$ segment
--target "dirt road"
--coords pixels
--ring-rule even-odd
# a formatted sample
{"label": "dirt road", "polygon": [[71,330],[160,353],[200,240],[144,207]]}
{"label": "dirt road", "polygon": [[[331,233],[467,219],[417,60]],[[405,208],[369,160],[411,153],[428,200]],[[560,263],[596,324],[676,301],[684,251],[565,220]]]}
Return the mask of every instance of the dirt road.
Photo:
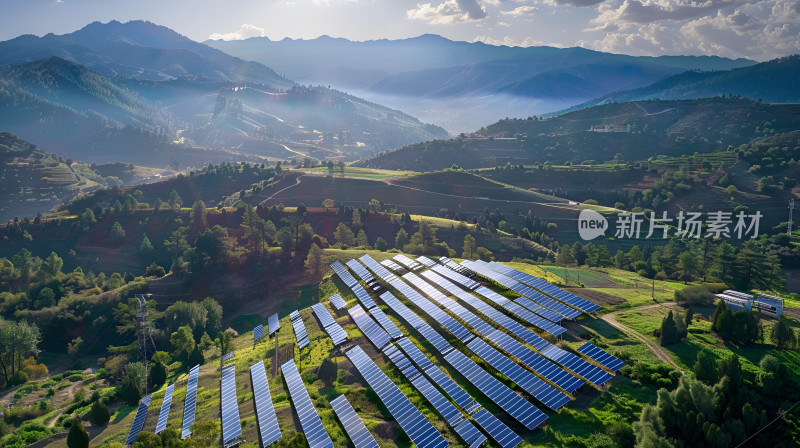
{"label": "dirt road", "polygon": [[[680,368],[668,355],[663,348],[645,336],[625,325],[620,323],[616,319],[616,314],[619,312],[615,312],[601,316],[601,319],[618,329],[630,335],[635,337],[647,345],[651,352],[660,360],[680,370]],[[666,303],[647,305],[630,309],[622,310],[626,312],[631,311],[648,309],[660,306],[674,306],[675,302],[666,302]]]}

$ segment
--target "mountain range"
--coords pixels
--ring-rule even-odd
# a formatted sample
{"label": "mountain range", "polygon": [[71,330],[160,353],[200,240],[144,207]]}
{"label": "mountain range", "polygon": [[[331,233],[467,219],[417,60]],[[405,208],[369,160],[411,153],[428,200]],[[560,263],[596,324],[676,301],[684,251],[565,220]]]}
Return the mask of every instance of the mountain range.
{"label": "mountain range", "polygon": [[268,64],[277,71],[301,82],[326,84],[351,91],[368,99],[395,107],[456,132],[468,132],[504,117],[523,117],[556,111],[615,92],[643,87],[688,70],[726,70],[756,64],[751,60],[685,56],[639,57],[594,51],[582,48],[512,47],[452,41],[436,35],[424,35],[409,39],[356,42],[324,36],[310,40],[285,39],[277,41],[259,37],[236,41],[205,41],[208,45],[234,55]]}

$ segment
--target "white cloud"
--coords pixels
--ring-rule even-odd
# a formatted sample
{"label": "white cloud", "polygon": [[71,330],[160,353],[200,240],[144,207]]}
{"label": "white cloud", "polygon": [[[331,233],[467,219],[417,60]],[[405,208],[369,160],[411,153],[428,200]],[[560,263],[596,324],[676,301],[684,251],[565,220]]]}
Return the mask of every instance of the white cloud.
{"label": "white cloud", "polygon": [[565,46],[555,43],[547,43],[528,37],[521,41],[516,40],[510,36],[506,36],[502,39],[496,39],[489,36],[479,35],[474,38],[472,42],[482,42],[486,44],[500,46],[504,45],[507,46],[528,47],[533,46],[548,46],[562,48]]}
{"label": "white cloud", "polygon": [[484,6],[477,0],[448,0],[436,6],[429,3],[422,4],[418,3],[415,9],[411,9],[407,11],[407,18],[415,20],[421,20],[433,24],[449,24],[463,22],[474,21],[483,19],[487,16]]}
{"label": "white cloud", "polygon": [[266,35],[264,29],[251,24],[243,24],[239,30],[231,33],[214,33],[209,36],[209,40],[224,40],[228,41],[233,40],[241,40],[253,37],[262,37]]}
{"label": "white cloud", "polygon": [[525,5],[527,6],[520,6],[508,11],[504,11],[500,14],[506,15],[517,16],[530,15],[536,12],[538,8],[534,6]]}

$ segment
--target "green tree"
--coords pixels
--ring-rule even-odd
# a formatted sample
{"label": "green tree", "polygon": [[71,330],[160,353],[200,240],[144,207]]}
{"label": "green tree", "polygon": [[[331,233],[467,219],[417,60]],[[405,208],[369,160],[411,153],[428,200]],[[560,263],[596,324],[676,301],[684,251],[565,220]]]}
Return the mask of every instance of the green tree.
{"label": "green tree", "polygon": [[97,399],[99,400],[94,401],[90,410],[89,414],[88,419],[92,424],[94,426],[105,426],[110,420],[110,413],[108,408],[102,399]]}
{"label": "green tree", "polygon": [[90,437],[79,419],[75,418],[71,422],[70,430],[67,437],[67,444],[68,448],[89,448]]}
{"label": "green tree", "polygon": [[121,398],[129,405],[137,405],[142,396],[143,385],[146,380],[146,370],[145,365],[141,362],[133,362],[125,365],[121,379],[117,386]]}
{"label": "green tree", "polygon": [[177,191],[173,189],[170,193],[167,201],[170,206],[173,210],[177,210],[181,208],[183,202],[180,196],[177,192]]}
{"label": "green tree", "polygon": [[41,340],[41,335],[37,326],[29,324],[25,321],[15,322],[4,320],[0,317],[0,366],[6,383],[9,383],[21,368],[23,360],[31,356],[36,357],[39,353],[38,345]]}
{"label": "green tree", "polygon": [[572,254],[572,251],[569,245],[563,244],[565,245],[560,246],[558,254],[556,256],[556,262],[558,265],[565,266],[571,265],[575,263],[575,259]]}
{"label": "green tree", "polygon": [[493,261],[494,257],[492,252],[486,248],[481,246],[480,245],[477,249],[477,255],[479,259],[485,261],[490,262],[488,261]]}
{"label": "green tree", "polygon": [[356,242],[357,246],[365,248],[369,247],[369,241],[367,236],[364,230],[360,229],[356,237]]}
{"label": "green tree", "polygon": [[131,448],[163,448],[162,440],[160,436],[148,431],[141,431],[134,442],[131,446]]}
{"label": "green tree", "polygon": [[232,341],[233,337],[232,334],[227,331],[221,332],[214,342],[217,347],[220,351],[221,356],[230,352],[232,348]]}
{"label": "green tree", "polygon": [[166,275],[166,272],[164,268],[160,266],[155,262],[153,262],[146,268],[145,272],[145,276],[150,277],[162,277]]}
{"label": "green tree", "polygon": [[204,230],[207,226],[207,218],[208,210],[205,204],[202,200],[198,200],[193,204],[191,216],[193,223],[193,228],[197,230]]}
{"label": "green tree", "polygon": [[55,252],[51,252],[49,256],[45,259],[43,261],[40,268],[39,273],[44,275],[46,279],[54,278],[61,274],[64,263],[62,258],[58,256]]}
{"label": "green tree", "polygon": [[718,379],[717,372],[717,368],[712,353],[708,350],[704,349],[697,352],[696,361],[693,367],[693,372],[698,380],[710,385],[715,383]]}
{"label": "green tree", "polygon": [[678,341],[680,336],[678,328],[675,320],[672,311],[669,311],[668,315],[663,319],[661,327],[660,342],[662,346],[667,346],[673,344]]}
{"label": "green tree", "polygon": [[776,324],[772,327],[771,336],[777,347],[782,348],[788,348],[796,344],[795,336],[788,319],[785,315],[782,315]]}
{"label": "green tree", "polygon": [[39,292],[35,301],[34,306],[37,309],[45,308],[54,306],[56,303],[54,290],[48,287],[43,287]]}
{"label": "green tree", "polygon": [[382,237],[378,237],[375,242],[374,248],[379,251],[384,251],[388,250],[388,243]]}
{"label": "green tree", "polygon": [[146,233],[145,233],[139,246],[139,252],[142,254],[150,254],[154,250],[153,246]]}
{"label": "green tree", "polygon": [[85,224],[91,224],[96,223],[96,218],[94,213],[91,208],[86,208],[84,212],[82,213],[81,218],[81,222]]}
{"label": "green tree", "polygon": [[749,345],[754,343],[758,337],[759,331],[758,324],[753,313],[746,310],[741,310],[733,313],[734,325],[734,338],[742,345]]}
{"label": "green tree", "polygon": [[164,384],[167,378],[167,368],[163,363],[159,362],[154,362],[150,370],[150,380],[153,385],[159,385]]}
{"label": "green tree", "polygon": [[735,325],[733,314],[730,309],[726,308],[722,313],[720,313],[715,322],[715,326],[719,335],[725,340],[729,340],[733,339],[734,335]]}
{"label": "green tree", "polygon": [[395,243],[394,247],[401,250],[403,249],[403,247],[409,243],[409,238],[408,234],[405,229],[401,228],[398,231],[395,237]]}
{"label": "green tree", "polygon": [[471,235],[468,234],[464,237],[463,246],[462,258],[467,259],[474,259],[477,254],[477,247],[475,238]]}
{"label": "green tree", "polygon": [[153,212],[156,213],[158,212],[163,204],[163,202],[160,198],[156,198],[154,201],[153,206]]}
{"label": "green tree", "polygon": [[322,261],[322,257],[323,253],[321,249],[317,245],[312,243],[305,261],[305,267],[316,275],[321,271]]}
{"label": "green tree", "polygon": [[184,355],[187,357],[195,347],[195,340],[193,336],[192,329],[189,325],[185,325],[178,328],[178,330],[171,335],[170,342],[175,349],[175,353],[178,355]]}
{"label": "green tree", "polygon": [[115,221],[112,226],[110,230],[109,236],[113,241],[118,242],[122,240],[126,236],[126,232],[123,228],[120,223]]}
{"label": "green tree", "polygon": [[337,243],[343,246],[354,246],[356,242],[355,236],[351,229],[344,223],[340,222],[334,232],[334,237]]}

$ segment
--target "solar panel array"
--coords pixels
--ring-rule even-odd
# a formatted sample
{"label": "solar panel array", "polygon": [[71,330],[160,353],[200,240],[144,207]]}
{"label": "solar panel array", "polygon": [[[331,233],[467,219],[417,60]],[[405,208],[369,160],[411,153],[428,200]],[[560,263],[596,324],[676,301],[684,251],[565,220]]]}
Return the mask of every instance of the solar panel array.
{"label": "solar panel array", "polygon": [[426,266],[427,267],[431,268],[437,264],[436,262],[424,256],[420,256],[415,259],[415,260],[420,263]]}
{"label": "solar panel array", "polygon": [[381,262],[380,263],[380,264],[393,271],[397,273],[401,273],[405,272],[405,269],[401,266],[390,259],[387,259]]}
{"label": "solar panel array", "polygon": [[589,342],[587,342],[576,350],[584,355],[613,371],[617,371],[626,365],[625,363],[619,359]]}
{"label": "solar panel array", "polygon": [[161,407],[156,427],[155,434],[159,434],[166,428],[171,405],[173,395],[174,383],[168,386],[165,392],[165,395]]}
{"label": "solar panel array", "polygon": [[499,330],[489,335],[488,339],[499,347],[504,351],[512,355],[542,377],[548,380],[570,393],[572,393],[586,382],[571,374],[502,331]]}
{"label": "solar panel array", "polygon": [[290,318],[296,337],[299,349],[302,349],[307,346],[310,342],[307,331],[301,316],[297,310],[295,310],[290,314]]}
{"label": "solar panel array", "polygon": [[482,340],[476,338],[468,344],[468,348],[496,370],[507,377],[525,391],[550,409],[554,410],[558,410],[570,401],[570,397],[548,383],[537,377],[527,370],[523,368],[490,346]]}
{"label": "solar panel array", "polygon": [[415,271],[425,268],[422,264],[402,254],[397,254],[392,259],[409,269]]}
{"label": "solar panel array", "polygon": [[366,354],[358,345],[345,353],[367,382],[414,444],[419,447],[432,448],[443,448],[450,445],[435,428],[409,400],[402,392],[389,378]]}
{"label": "solar panel array", "polygon": [[238,440],[242,433],[236,392],[235,363],[222,367],[220,399],[221,407],[222,432],[223,444],[226,447],[238,443]]}
{"label": "solar panel array", "polygon": [[567,304],[587,313],[600,309],[600,306],[585,299],[562,289],[544,280],[519,271],[500,263],[491,263],[492,268],[541,291]]}
{"label": "solar panel array", "polygon": [[302,432],[305,436],[308,442],[310,448],[333,448],[334,446],[329,435],[325,429],[303,382],[299,372],[293,359],[291,359],[285,363],[281,367],[289,392],[290,397],[301,424]]}
{"label": "solar panel array", "polygon": [[432,267],[433,270],[451,280],[466,287],[470,290],[476,290],[482,284],[469,278],[450,268],[438,264]]}
{"label": "solar panel array", "polygon": [[520,444],[522,441],[521,437],[514,432],[492,414],[485,409],[481,409],[472,415],[476,422],[489,433],[496,442],[503,448],[512,448]]}
{"label": "solar panel array", "polygon": [[140,400],[139,406],[128,436],[126,440],[126,445],[132,444],[136,439],[143,427],[151,400],[151,394],[148,394]]}
{"label": "solar panel array", "polygon": [[344,299],[338,294],[333,294],[329,299],[331,303],[337,311],[345,308],[348,306],[347,305]]}
{"label": "solar panel array", "polygon": [[376,307],[372,309],[371,308],[370,313],[389,335],[393,339],[398,339],[403,337],[402,331],[397,327],[379,307]]}
{"label": "solar panel array", "polygon": [[264,325],[262,324],[257,325],[259,326],[254,327],[253,332],[253,334],[254,342],[259,340],[263,338],[265,336],[264,329]]}
{"label": "solar panel array", "polygon": [[394,345],[388,345],[383,351],[418,391],[433,405],[436,410],[469,446],[485,442],[486,437],[471,424],[447,399],[432,383],[415,368],[406,356]]}
{"label": "solar panel array", "polygon": [[452,269],[461,274],[469,276],[473,274],[473,272],[465,266],[456,263],[447,257],[443,256],[439,258],[439,262],[444,265]]}
{"label": "solar panel array", "polygon": [[341,395],[330,402],[335,413],[344,427],[348,435],[356,448],[379,448],[378,444],[363,422],[344,395]]}
{"label": "solar panel array", "polygon": [[232,351],[226,354],[221,357],[221,362],[223,362],[227,361],[231,359],[235,356],[235,351]]}
{"label": "solar panel array", "polygon": [[458,350],[454,350],[444,356],[447,361],[490,399],[528,429],[534,429],[548,418],[546,414],[499,381]]}
{"label": "solar panel array", "polygon": [[375,281],[373,277],[365,267],[355,259],[350,259],[346,264],[349,268],[355,272],[367,285]]}
{"label": "solar panel array", "polygon": [[312,310],[323,328],[331,338],[334,346],[336,346],[346,341],[348,336],[346,332],[334,319],[324,305],[320,303],[312,304]]}
{"label": "solar panel array", "polygon": [[278,313],[274,313],[268,317],[268,323],[269,335],[271,336],[280,329],[280,324],[279,320]]}
{"label": "solar panel array", "polygon": [[415,329],[442,354],[446,353],[453,349],[452,345],[448,342],[437,332],[412,311],[398,300],[392,293],[388,291],[381,295],[381,299],[398,315],[409,324],[409,326]]}
{"label": "solar panel array", "polygon": [[199,365],[196,365],[190,370],[187,385],[187,390],[184,405],[184,409],[181,439],[185,439],[191,435],[190,427],[194,423],[195,419],[196,403],[198,383],[199,373]]}
{"label": "solar panel array", "polygon": [[550,345],[539,350],[544,356],[562,365],[594,384],[599,386],[611,379],[612,375],[600,368],[584,360],[577,356],[554,345]]}
{"label": "solar panel array", "polygon": [[330,266],[334,271],[347,286],[351,288],[359,283],[347,270],[343,264],[337,260],[330,264]]}
{"label": "solar panel array", "polygon": [[372,299],[367,291],[359,284],[352,287],[351,288],[353,292],[361,303],[367,309],[371,309],[377,306],[373,299]]}
{"label": "solar panel array", "polygon": [[282,434],[280,430],[271,396],[270,389],[263,361],[259,361],[250,367],[251,382],[253,391],[256,416],[256,420],[262,447],[268,446],[282,438]]}
{"label": "solar panel array", "polygon": [[359,304],[347,310],[359,328],[375,346],[379,349],[391,341],[391,338],[387,332],[379,325],[375,321]]}
{"label": "solar panel array", "polygon": [[[402,280],[396,278],[390,282],[391,285],[438,323],[463,342],[467,342],[475,336],[469,330],[429,300],[425,298],[407,283]],[[419,285],[420,288],[424,285]]]}
{"label": "solar panel array", "polygon": [[390,278],[395,278],[395,275],[388,271],[384,266],[377,262],[371,257],[367,253],[358,259],[363,263],[363,264],[379,277],[384,280],[388,282]]}

